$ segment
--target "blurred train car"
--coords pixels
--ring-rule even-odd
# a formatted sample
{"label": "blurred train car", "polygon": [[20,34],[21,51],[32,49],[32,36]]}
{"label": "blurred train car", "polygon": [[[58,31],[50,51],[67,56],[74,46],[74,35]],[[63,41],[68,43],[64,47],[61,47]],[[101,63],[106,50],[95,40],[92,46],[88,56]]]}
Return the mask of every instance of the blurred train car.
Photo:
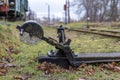
{"label": "blurred train car", "polygon": [[0,16],[7,16],[7,18],[16,18],[21,17],[25,15],[26,11],[28,11],[28,0],[0,0]]}

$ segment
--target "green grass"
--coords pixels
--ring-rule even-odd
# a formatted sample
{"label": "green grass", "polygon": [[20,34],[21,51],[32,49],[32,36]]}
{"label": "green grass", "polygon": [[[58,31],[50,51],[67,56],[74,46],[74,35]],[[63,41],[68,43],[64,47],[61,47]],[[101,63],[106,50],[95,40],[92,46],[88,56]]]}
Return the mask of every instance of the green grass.
{"label": "green grass", "polygon": [[[71,71],[67,72],[63,72],[48,74],[49,75],[44,74],[44,72],[37,69],[37,65],[41,65],[36,61],[39,53],[44,54],[46,55],[48,51],[52,50],[50,49],[55,49],[54,47],[50,45],[43,41],[42,41],[36,45],[27,45],[23,43],[19,40],[19,35],[17,29],[16,31],[16,26],[21,24],[24,22],[13,22],[15,23],[9,22],[10,26],[8,26],[0,24],[0,39],[2,42],[0,46],[0,55],[5,55],[3,56],[10,57],[11,55],[12,59],[11,64],[16,64],[16,67],[14,68],[10,68],[8,72],[7,72],[5,76],[0,76],[0,80],[14,80],[12,76],[23,75],[27,73],[32,74],[31,78],[27,80],[77,80],[81,79],[92,80],[119,80],[119,76],[120,76],[119,72],[115,72],[111,70],[103,69],[103,71],[102,71],[100,66],[98,65],[93,64],[89,64],[83,68],[79,68],[76,70]],[[87,53],[106,52],[120,52],[120,44],[119,39],[116,39],[108,38],[96,35],[86,34],[81,33],[71,32],[66,31],[67,35],[71,40],[72,38],[71,48],[77,53]],[[43,27],[45,34],[46,37],[51,36],[56,39],[57,39],[57,37],[56,30],[51,28]],[[15,49],[19,51],[19,53],[17,54],[11,54],[10,55],[4,50],[10,46],[14,46]],[[88,75],[87,70],[92,68],[94,71],[95,72],[91,75]],[[73,24],[73,23],[68,25],[74,26],[79,25],[83,25],[84,23],[78,23]],[[6,60],[2,59],[0,60],[8,64],[8,63]]]}
{"label": "green grass", "polygon": [[90,35],[86,37],[85,35],[79,35],[81,36],[75,39],[73,39],[73,41],[71,45],[71,46],[75,52],[89,53],[93,52],[92,53],[96,52],[94,53],[99,52],[119,52],[120,51],[119,40],[108,38],[103,37],[99,36],[97,37],[94,35]]}

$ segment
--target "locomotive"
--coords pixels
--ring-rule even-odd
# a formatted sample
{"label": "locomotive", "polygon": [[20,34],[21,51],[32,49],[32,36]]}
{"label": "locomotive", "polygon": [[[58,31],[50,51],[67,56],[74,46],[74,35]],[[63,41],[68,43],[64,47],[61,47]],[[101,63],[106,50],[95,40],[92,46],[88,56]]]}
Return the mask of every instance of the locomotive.
{"label": "locomotive", "polygon": [[24,16],[25,16],[25,14],[28,10],[28,0],[0,0],[0,17],[3,16],[7,17],[8,18],[20,18]]}

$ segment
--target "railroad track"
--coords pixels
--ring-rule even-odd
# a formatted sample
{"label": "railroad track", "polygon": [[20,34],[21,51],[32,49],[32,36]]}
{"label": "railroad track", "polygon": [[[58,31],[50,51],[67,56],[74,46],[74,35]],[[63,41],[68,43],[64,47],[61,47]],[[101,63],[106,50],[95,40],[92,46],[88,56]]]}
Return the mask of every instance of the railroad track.
{"label": "railroad track", "polygon": [[91,29],[85,29],[83,28],[75,29],[65,28],[70,31],[80,32],[87,33],[100,35],[110,37],[116,38],[120,38],[120,31],[110,30],[105,30]]}
{"label": "railroad track", "polygon": [[[96,29],[92,28],[93,29],[85,28],[69,28],[65,27],[66,30],[71,31],[78,32],[87,33],[100,35],[108,37],[116,38],[120,38],[120,31],[116,30],[105,30],[101,29],[100,31],[100,29]],[[57,28],[58,26],[57,27],[55,26],[50,28]]]}

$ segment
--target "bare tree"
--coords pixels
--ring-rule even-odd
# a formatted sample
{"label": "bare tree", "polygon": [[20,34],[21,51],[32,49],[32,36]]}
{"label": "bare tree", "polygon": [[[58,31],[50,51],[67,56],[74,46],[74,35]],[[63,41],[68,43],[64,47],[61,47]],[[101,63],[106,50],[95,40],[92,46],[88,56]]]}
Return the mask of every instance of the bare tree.
{"label": "bare tree", "polygon": [[90,21],[93,22],[98,21],[102,22],[100,21],[114,21],[118,20],[120,15],[117,13],[120,12],[120,5],[119,7],[120,3],[120,0],[74,0],[73,4],[74,4],[73,6],[77,8],[76,11],[78,16],[82,16],[82,20],[86,20],[89,16],[90,17]]}
{"label": "bare tree", "polygon": [[98,10],[100,10],[99,19],[100,23],[102,21],[105,21],[106,17],[107,19],[106,13],[107,15],[107,10],[109,2],[109,0],[101,0],[100,4],[98,5],[100,5],[100,9]]}
{"label": "bare tree", "polygon": [[118,4],[118,0],[111,0],[111,6],[110,4],[111,9],[110,18],[111,21],[116,21],[118,16],[118,10],[117,6]]}

